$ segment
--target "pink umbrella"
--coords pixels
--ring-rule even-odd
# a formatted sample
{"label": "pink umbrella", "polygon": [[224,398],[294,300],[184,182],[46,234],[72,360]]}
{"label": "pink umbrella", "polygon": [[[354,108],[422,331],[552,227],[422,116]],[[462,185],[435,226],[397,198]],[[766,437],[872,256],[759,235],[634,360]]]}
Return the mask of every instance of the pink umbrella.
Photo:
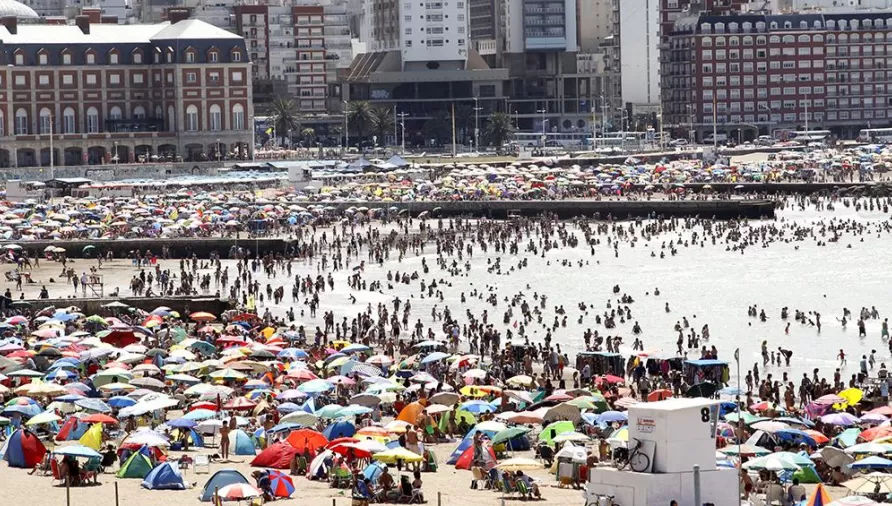
{"label": "pink umbrella", "polygon": [[332,384],[340,384],[350,386],[355,385],[355,381],[345,376],[340,375],[336,375],[325,379]]}

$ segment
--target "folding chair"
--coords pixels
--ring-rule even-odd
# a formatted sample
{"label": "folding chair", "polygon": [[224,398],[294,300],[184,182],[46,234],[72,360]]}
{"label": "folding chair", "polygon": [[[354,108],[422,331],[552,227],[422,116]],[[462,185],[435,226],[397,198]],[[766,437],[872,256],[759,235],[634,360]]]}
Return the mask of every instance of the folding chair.
{"label": "folding chair", "polygon": [[198,474],[203,474],[201,473],[210,474],[210,460],[208,456],[199,454],[200,455],[195,455],[192,466],[193,470],[193,473]]}

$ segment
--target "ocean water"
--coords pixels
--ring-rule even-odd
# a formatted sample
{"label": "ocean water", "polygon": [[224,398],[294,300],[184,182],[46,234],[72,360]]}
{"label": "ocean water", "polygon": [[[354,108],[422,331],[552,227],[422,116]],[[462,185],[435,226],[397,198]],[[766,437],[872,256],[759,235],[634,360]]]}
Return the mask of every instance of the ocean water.
{"label": "ocean water", "polygon": [[[792,380],[818,367],[822,376],[832,377],[840,348],[846,350],[848,365],[842,370],[844,379],[856,372],[861,355],[877,350],[876,359],[892,368],[887,342],[880,337],[881,319],[892,316],[892,273],[888,258],[892,241],[888,233],[857,235],[844,233],[838,242],[819,246],[813,237],[800,242],[775,242],[766,248],[756,244],[743,252],[727,251],[725,242],[677,248],[679,254],[659,259],[660,243],[681,237],[690,239],[690,230],[660,236],[646,245],[641,239],[634,248],[622,242],[617,258],[604,239],[593,257],[585,245],[555,249],[542,255],[482,253],[476,246],[468,274],[453,277],[438,268],[434,246],[427,246],[425,257],[430,268],[428,276],[422,273],[421,257],[408,257],[398,263],[394,257],[382,266],[368,265],[363,276],[367,281],[382,280],[384,293],[350,292],[346,285],[347,271],[335,273],[336,291],[323,294],[318,318],[298,317],[311,329],[321,324],[322,310],[333,309],[339,323],[344,315],[350,319],[368,304],[387,303],[397,297],[412,304],[410,329],[419,317],[425,325],[441,326],[431,321],[431,309],[448,307],[463,324],[468,310],[479,317],[486,309],[489,321],[504,332],[503,315],[509,304],[505,299],[522,292],[531,306],[538,306],[533,293],[548,296],[542,323],[552,325],[555,306],[564,305],[568,325],[553,331],[553,343],[558,343],[572,357],[584,349],[583,332],[589,328],[603,335],[621,335],[625,339],[621,351],[631,353],[633,321],[640,323],[645,348],[675,355],[677,334],[673,327],[685,316],[698,333],[704,324],[709,324],[711,339],[700,344],[717,346],[720,359],[729,360],[735,380],[734,350],[740,348],[741,376],[757,362],[762,372],[761,343],[766,340],[770,351],[780,346],[793,352],[790,367],[768,365],[767,372],[789,372]],[[875,230],[889,219],[880,211],[858,211],[840,206],[836,211],[782,211],[773,223],[782,227],[791,225],[812,226],[820,220],[851,220]],[[614,285],[633,297],[631,320],[611,330],[595,323],[595,312],[604,313],[608,301],[618,308]],[[440,285],[445,301],[421,297],[419,281],[388,287],[386,272],[418,272],[424,280],[444,280],[452,286]],[[857,316],[862,306],[878,308],[880,319],[867,321],[867,337],[858,337]],[[821,313],[822,330],[792,320],[796,309]],[[529,266],[503,275],[487,272],[488,262],[500,256],[504,272],[525,257]],[[281,315],[290,305],[290,281],[282,278],[272,281],[274,287],[286,282],[286,301],[270,310]],[[531,342],[543,342],[547,330],[534,322],[526,328]],[[764,323],[746,314],[750,304],[765,310],[769,318]],[[783,306],[789,307],[790,334],[785,334],[780,313]],[[855,319],[844,329],[840,322],[844,306],[853,312]],[[317,274],[317,268],[303,263],[294,272]],[[485,300],[491,291],[497,292],[498,304],[494,307]],[[596,306],[585,315],[577,306],[581,301]],[[482,298],[469,297],[474,289],[484,292]],[[357,296],[355,305],[348,299],[349,293]],[[466,304],[460,301],[461,292],[468,296]],[[573,231],[584,244],[582,231]],[[517,306],[512,322],[521,316]],[[690,350],[691,358],[697,358],[697,350]],[[758,226],[764,222],[752,221],[749,226]]]}

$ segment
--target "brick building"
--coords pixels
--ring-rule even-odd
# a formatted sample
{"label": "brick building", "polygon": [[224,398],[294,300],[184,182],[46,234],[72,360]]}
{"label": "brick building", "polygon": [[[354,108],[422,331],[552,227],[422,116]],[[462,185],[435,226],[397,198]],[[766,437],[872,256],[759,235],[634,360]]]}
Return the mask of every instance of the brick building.
{"label": "brick building", "polygon": [[745,140],[780,129],[825,129],[842,138],[854,138],[860,128],[892,125],[892,69],[892,35],[892,13],[859,11],[850,13],[728,16],[696,15],[678,19],[666,39],[661,66],[662,101],[665,126],[683,132],[695,130],[699,139],[711,132],[715,121],[718,131]]}
{"label": "brick building", "polygon": [[251,87],[251,63],[243,38],[198,20],[172,17],[170,22],[147,25],[122,25],[105,23],[97,16],[78,16],[74,25],[20,25],[14,16],[0,19],[0,166],[50,165],[50,135],[52,137],[54,165],[77,165],[181,157],[185,160],[213,159],[231,153],[250,155],[253,111]]}

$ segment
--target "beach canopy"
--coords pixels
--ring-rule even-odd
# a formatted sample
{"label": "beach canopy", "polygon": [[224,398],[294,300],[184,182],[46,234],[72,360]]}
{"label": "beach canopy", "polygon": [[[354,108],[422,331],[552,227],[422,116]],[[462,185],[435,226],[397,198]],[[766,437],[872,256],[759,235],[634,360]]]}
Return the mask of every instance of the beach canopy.
{"label": "beach canopy", "polygon": [[142,483],[142,487],[151,490],[183,490],[187,488],[177,462],[173,461],[169,461],[161,464],[156,467],[149,472]]}
{"label": "beach canopy", "polygon": [[823,484],[819,483],[813,493],[809,498],[805,505],[806,506],[827,506],[831,501],[831,499]]}
{"label": "beach canopy", "polygon": [[34,433],[24,429],[17,429],[9,438],[3,450],[3,459],[8,462],[9,467],[32,469],[36,466],[41,463],[47,451],[44,445]]}
{"label": "beach canopy", "polygon": [[121,467],[116,475],[119,478],[135,478],[144,479],[152,470],[152,464],[148,457],[140,451],[136,451],[130,456]]}
{"label": "beach canopy", "polygon": [[285,442],[279,442],[268,447],[262,451],[251,461],[250,465],[254,467],[261,467],[279,469],[289,469],[292,458],[297,454],[297,450],[292,446]]}
{"label": "beach canopy", "polygon": [[323,434],[329,441],[343,437],[351,437],[357,432],[355,427],[350,421],[337,421],[328,426],[324,431]]}
{"label": "beach canopy", "polygon": [[209,502],[213,500],[215,491],[223,488],[229,485],[236,484],[249,484],[247,478],[235,469],[228,468],[222,469],[213,474],[205,484],[199,501],[205,502]]}
{"label": "beach canopy", "polygon": [[[456,469],[470,470],[472,467],[474,456],[474,449],[473,444],[466,449],[458,459],[455,464]],[[482,467],[487,470],[488,470],[495,466],[497,462],[497,459],[494,451],[490,445],[484,445],[483,459],[484,463]]]}
{"label": "beach canopy", "polygon": [[244,456],[250,455],[252,456],[256,454],[256,449],[253,441],[249,435],[243,430],[237,429],[230,432],[229,436],[231,453],[235,455]]}

